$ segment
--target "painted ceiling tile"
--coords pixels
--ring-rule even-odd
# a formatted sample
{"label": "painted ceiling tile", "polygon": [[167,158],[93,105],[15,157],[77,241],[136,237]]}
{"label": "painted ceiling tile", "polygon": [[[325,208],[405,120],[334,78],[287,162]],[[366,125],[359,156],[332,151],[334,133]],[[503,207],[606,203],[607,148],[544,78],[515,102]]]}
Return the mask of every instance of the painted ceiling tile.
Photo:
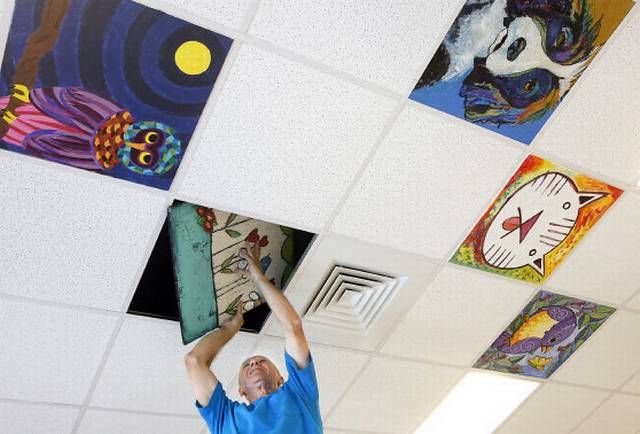
{"label": "painted ceiling tile", "polygon": [[559,2],[518,0],[498,0],[484,1],[468,0],[463,7],[417,84],[410,98],[514,139],[529,144],[547,121],[555,109],[613,33],[634,4],[632,0],[609,1],[605,0],[587,0]]}
{"label": "painted ceiling tile", "polygon": [[129,0],[17,0],[0,75],[0,147],[13,151],[166,190],[170,185],[232,43],[230,39]]}
{"label": "painted ceiling tile", "polygon": [[[232,319],[240,303],[244,303],[244,309],[247,313],[263,305],[265,301],[253,284],[239,269],[246,269],[247,261],[239,256],[239,250],[244,247],[250,249],[259,257],[262,271],[276,288],[284,288],[313,235],[312,234],[276,224],[184,202],[178,202],[170,208],[169,221],[183,339],[186,344]],[[257,322],[255,331],[259,331],[269,311],[263,309],[263,314]]]}
{"label": "painted ceiling tile", "polygon": [[555,380],[581,385],[585,385],[612,390],[621,386],[637,372],[640,365],[640,347],[634,343],[640,342],[640,315],[619,308],[598,331],[582,348],[573,355],[570,362],[563,365],[554,375]]}
{"label": "painted ceiling tile", "polygon": [[586,233],[620,196],[622,190],[531,154],[522,164],[452,257],[451,262],[491,272],[534,283],[540,283],[546,279]]}
{"label": "painted ceiling tile", "polygon": [[547,378],[581,346],[616,310],[613,308],[541,290],[498,337],[473,366],[477,368],[541,378]]}

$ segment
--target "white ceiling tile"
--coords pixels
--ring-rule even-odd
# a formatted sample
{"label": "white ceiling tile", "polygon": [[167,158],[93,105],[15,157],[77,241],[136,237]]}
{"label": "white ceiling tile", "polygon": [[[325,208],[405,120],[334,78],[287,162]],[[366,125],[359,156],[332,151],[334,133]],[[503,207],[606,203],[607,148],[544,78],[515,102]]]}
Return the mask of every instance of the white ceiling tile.
{"label": "white ceiling tile", "polygon": [[515,169],[522,152],[515,148],[495,145],[503,138],[492,138],[478,133],[475,129],[449,122],[440,116],[410,104],[403,111],[345,203],[333,224],[334,231],[381,244],[437,258],[447,255],[469,226],[473,224],[485,205],[492,199]]}
{"label": "white ceiling tile", "polygon": [[601,434],[605,433],[626,434],[636,434],[640,429],[640,412],[637,411],[640,407],[640,397],[618,394],[616,394],[609,399],[577,428],[572,434]]}
{"label": "white ceiling tile", "polygon": [[[371,432],[351,431],[343,431],[331,429],[327,429],[326,426],[323,432],[325,434],[371,434]],[[376,431],[377,434],[380,431]]]}
{"label": "white ceiling tile", "polygon": [[347,2],[341,0],[317,1],[281,0],[266,0],[261,3],[249,33],[340,70],[398,92],[403,92],[416,82],[421,72],[425,68],[443,33],[459,7],[459,2],[447,0],[404,0],[389,2],[375,2],[371,1]]}
{"label": "white ceiling tile", "polygon": [[567,433],[577,425],[608,397],[609,393],[602,391],[552,383],[546,383],[527,400],[520,407],[497,431],[498,434],[512,434]]}
{"label": "white ceiling tile", "polygon": [[204,18],[224,25],[236,29],[240,29],[246,13],[253,0],[134,0],[145,5],[163,10],[170,15],[172,11],[166,7],[167,5],[174,7],[187,13],[195,15],[198,18]]}
{"label": "white ceiling tile", "polygon": [[640,65],[640,46],[637,42],[637,36],[640,32],[640,15],[636,11],[629,14],[628,18],[620,27],[578,83],[573,89],[536,141],[536,146],[552,154],[618,180],[633,184],[637,184],[640,173],[640,149],[637,145],[637,139],[640,135],[640,124],[637,120],[637,114],[640,110],[640,90],[637,85],[636,75]]}
{"label": "white ceiling tile", "polygon": [[609,318],[599,330],[559,368],[554,375],[555,379],[572,383],[614,389],[619,386],[634,374],[640,365],[640,347],[635,343],[640,342],[640,315],[621,310],[618,310],[613,316]]}
{"label": "white ceiling tile", "polygon": [[248,45],[243,45],[231,70],[201,142],[196,148],[179,191],[193,200],[215,204],[217,208],[236,211],[243,215],[271,217],[305,227],[322,228],[375,141],[397,102],[359,87]]}
{"label": "white ceiling tile", "polygon": [[128,434],[132,433],[141,434],[173,434],[177,433],[192,434],[199,434],[204,424],[204,422],[199,415],[192,417],[182,417],[131,413],[89,409],[83,418],[78,431],[79,434]]}
{"label": "white ceiling tile", "polygon": [[627,392],[633,393],[640,394],[640,371],[638,371],[629,381],[625,383],[621,390]]}
{"label": "white ceiling tile", "polygon": [[638,292],[627,304],[628,307],[635,310],[640,311],[640,292]]}
{"label": "white ceiling tile", "polygon": [[[332,408],[361,370],[369,357],[366,354],[346,351],[342,349],[331,348],[326,346],[312,344],[310,349],[314,362],[320,395],[320,410],[323,417]],[[255,353],[265,356],[274,361],[285,378],[287,378],[284,360],[284,339],[264,338],[259,344]]]}
{"label": "white ceiling tile", "polygon": [[533,294],[533,290],[528,286],[453,266],[446,266],[438,275],[435,280],[424,292],[401,322],[382,349],[384,353],[459,365],[471,366],[475,360],[491,343],[499,333],[520,311]]}
{"label": "white ceiling tile", "polygon": [[379,358],[374,358],[346,394],[325,422],[327,425],[340,429],[371,431],[405,432],[421,423],[447,392],[463,375],[463,370],[419,363]]}
{"label": "white ceiling tile", "polygon": [[[305,333],[309,341],[364,350],[374,350],[387,334],[390,326],[401,318],[422,292],[435,273],[437,265],[413,254],[391,251],[386,248],[351,239],[330,235],[318,239],[316,247],[305,257],[298,270],[287,286],[286,295],[296,310],[303,316],[309,304],[336,263],[396,277],[406,278],[403,284],[378,315],[377,319],[370,325],[366,332],[359,330],[337,327],[304,320]],[[265,332],[274,335],[283,335],[273,315],[265,327]]]}
{"label": "white ceiling tile", "polygon": [[67,434],[71,432],[79,413],[79,408],[39,405],[35,405],[10,402],[0,402],[0,432],[10,434],[52,433],[61,434]]}
{"label": "white ceiling tile", "polygon": [[38,401],[48,401],[75,404],[81,404],[85,398],[117,321],[117,315],[17,301],[0,298],[0,324],[2,348],[0,356],[0,397]]}
{"label": "white ceiling tile", "polygon": [[[173,321],[150,319],[127,315],[92,398],[91,405],[102,407],[183,414],[195,414],[195,397],[185,371],[183,360],[184,355],[195,346],[195,342],[186,346],[182,344],[179,324]],[[246,346],[251,346],[254,342],[254,336],[240,332],[223,350],[214,363],[212,369],[219,377],[222,384],[234,374],[220,367],[228,366],[227,357],[237,359],[235,351],[239,353]],[[233,367],[239,367],[241,360],[237,360]]]}
{"label": "white ceiling tile", "polygon": [[0,246],[0,260],[3,264],[0,274],[0,292],[15,295],[118,311],[132,287],[139,268],[146,260],[146,249],[154,236],[160,219],[165,212],[165,196],[155,190],[136,186],[72,169],[57,169],[51,164],[25,158],[9,156],[7,152],[0,151]]}
{"label": "white ceiling tile", "polygon": [[637,247],[640,243],[640,232],[628,229],[630,222],[640,221],[640,195],[636,193],[626,192],[567,258],[549,280],[549,286],[579,296],[608,303],[619,304],[631,297],[640,287],[640,258],[637,254]]}

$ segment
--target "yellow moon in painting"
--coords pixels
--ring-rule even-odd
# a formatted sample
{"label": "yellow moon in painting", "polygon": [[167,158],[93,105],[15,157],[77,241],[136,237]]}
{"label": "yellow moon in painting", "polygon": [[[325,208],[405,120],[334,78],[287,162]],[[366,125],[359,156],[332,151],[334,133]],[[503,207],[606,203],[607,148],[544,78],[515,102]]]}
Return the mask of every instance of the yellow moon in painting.
{"label": "yellow moon in painting", "polygon": [[176,50],[175,57],[175,62],[178,68],[184,73],[188,75],[199,75],[205,72],[210,67],[212,58],[211,52],[207,46],[200,42],[196,41],[186,41]]}

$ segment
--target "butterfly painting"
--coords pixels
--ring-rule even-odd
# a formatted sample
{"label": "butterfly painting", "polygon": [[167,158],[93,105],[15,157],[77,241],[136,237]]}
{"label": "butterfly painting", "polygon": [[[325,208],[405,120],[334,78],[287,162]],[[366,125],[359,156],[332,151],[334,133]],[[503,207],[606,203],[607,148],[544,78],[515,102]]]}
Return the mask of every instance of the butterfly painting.
{"label": "butterfly painting", "polygon": [[493,203],[478,222],[453,256],[451,262],[492,272],[535,283],[544,281],[568,253],[584,235],[620,196],[622,190],[530,154]]}
{"label": "butterfly painting", "polygon": [[508,373],[518,374],[541,378],[547,378],[563,363],[615,312],[614,308],[544,291],[540,291],[524,309],[520,315],[503,331],[476,363],[473,367]]}

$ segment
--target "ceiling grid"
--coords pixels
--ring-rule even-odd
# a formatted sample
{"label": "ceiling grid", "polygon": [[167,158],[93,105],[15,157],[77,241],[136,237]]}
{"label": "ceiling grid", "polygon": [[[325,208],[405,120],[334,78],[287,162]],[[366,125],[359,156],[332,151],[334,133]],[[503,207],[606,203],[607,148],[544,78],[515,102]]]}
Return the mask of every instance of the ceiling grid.
{"label": "ceiling grid", "polygon": [[[312,272],[312,260],[322,254],[322,244],[339,238],[350,250],[355,243],[370,247],[372,251],[384,248],[390,257],[409,255],[433,269],[422,283],[424,290],[433,286],[445,268],[485,278],[488,273],[448,262],[470,231],[498,195],[507,180],[531,153],[618,187],[625,191],[619,204],[614,204],[593,229],[593,234],[587,233],[576,248],[581,250],[596,237],[596,232],[614,218],[610,215],[626,205],[622,199],[629,195],[640,196],[640,169],[634,185],[627,176],[622,180],[607,171],[577,163],[562,153],[556,156],[551,148],[540,146],[559,116],[569,116],[583,89],[592,81],[599,80],[598,69],[619,50],[625,28],[640,20],[640,12],[634,7],[563,102],[529,146],[409,99],[414,86],[401,86],[402,92],[318,59],[312,54],[301,54],[296,49],[256,36],[254,29],[258,15],[267,0],[246,0],[241,18],[236,14],[233,23],[195,12],[186,0],[140,0],[144,4],[235,39],[170,189],[165,191],[2,150],[0,156],[1,160],[42,168],[82,182],[102,184],[117,192],[123,189],[156,196],[166,209],[175,200],[184,200],[318,233],[295,275]],[[365,150],[365,155],[349,174],[322,224],[307,223],[294,216],[290,221],[281,215],[274,215],[237,205],[230,208],[226,201],[219,203],[185,190],[190,165],[208,144],[208,126],[216,120],[214,114],[243,47],[259,50],[347,84],[363,90],[382,100],[389,100],[391,108]],[[481,204],[457,231],[455,242],[443,256],[422,254],[336,229],[335,225],[341,213],[349,209],[349,200],[370,180],[368,172],[383,152],[387,141],[393,140],[393,130],[407,110],[437,119],[451,127],[495,144],[494,148],[511,151],[519,157],[508,160],[508,175],[483,194]],[[13,302],[43,308],[62,308],[75,312],[106,315],[116,320],[84,398],[80,403],[23,400],[0,395],[0,404],[77,411],[70,434],[90,434],[86,427],[110,415],[169,417],[190,422],[201,421],[195,412],[190,416],[182,412],[157,412],[133,408],[117,408],[91,403],[127,321],[131,318],[126,312],[165,219],[164,213],[153,213],[151,235],[140,254],[135,275],[130,276],[130,284],[118,312],[80,304],[76,305],[59,300],[17,295],[0,290],[0,303]],[[338,341],[312,339],[311,348],[343,351],[363,356],[365,360],[324,414],[324,421],[339,421],[341,412],[358,391],[366,377],[380,367],[376,364],[394,363],[419,366],[425,370],[455,371],[451,378],[479,370],[474,367],[398,354],[385,353],[383,348],[401,328],[401,317],[389,325],[370,349],[356,345],[347,347]],[[565,387],[606,394],[605,398],[571,428],[570,433],[579,433],[582,426],[608,403],[621,397],[640,398],[640,391],[632,391],[628,386],[640,372],[636,369],[623,383],[611,388],[560,379],[555,375],[546,380],[538,380],[542,385],[497,429],[498,433],[528,411],[527,405],[552,387]],[[492,275],[496,282],[517,284],[529,292],[525,303],[517,302],[517,307],[495,331],[495,336],[507,327],[515,314],[521,311],[539,288],[611,306],[625,315],[640,317],[640,310],[632,304],[640,295],[640,287],[619,302],[578,294],[552,283],[535,284],[515,281],[506,276]],[[248,346],[246,356],[267,344],[282,343],[282,337],[271,317],[263,330]],[[459,0],[455,6],[449,5],[448,19],[436,32],[435,40],[441,41],[464,2]],[[341,424],[325,423],[328,433],[380,434],[387,431],[363,431]],[[0,6],[0,21],[8,29],[13,5],[4,2]],[[403,432],[412,433],[423,420],[413,420]],[[480,357],[490,342],[483,342],[473,359]],[[592,349],[595,343],[590,340],[576,354]],[[150,328],[158,320],[139,318]],[[419,70],[411,72],[414,78],[419,77],[426,64],[422,64]],[[0,166],[0,190],[6,187],[2,178],[4,168]],[[6,32],[0,32],[0,46],[5,46]],[[569,252],[565,264],[575,258],[577,252]],[[425,60],[430,59],[438,46],[432,46]],[[571,358],[558,372],[565,372],[571,364]],[[304,288],[309,296],[319,288]],[[442,391],[435,401],[439,402],[447,393]],[[603,333],[599,328],[594,334],[595,339]],[[198,433],[207,433],[206,428],[200,427]],[[564,268],[562,263],[555,274]],[[291,291],[298,291],[297,285]]]}

